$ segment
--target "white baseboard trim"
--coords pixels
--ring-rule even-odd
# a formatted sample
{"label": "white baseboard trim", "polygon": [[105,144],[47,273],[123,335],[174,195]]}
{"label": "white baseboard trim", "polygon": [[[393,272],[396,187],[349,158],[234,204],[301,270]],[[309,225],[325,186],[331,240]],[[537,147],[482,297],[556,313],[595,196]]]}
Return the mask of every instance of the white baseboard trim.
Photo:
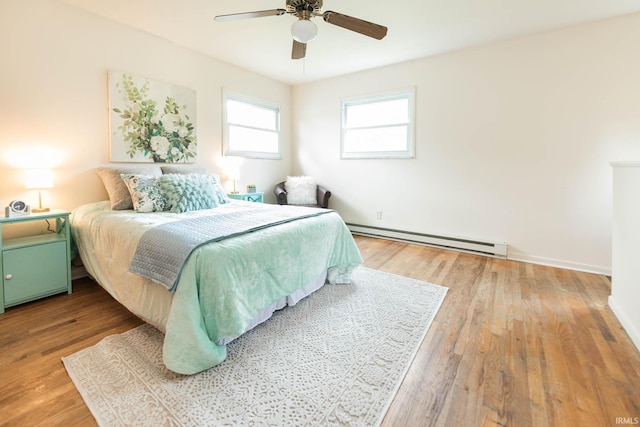
{"label": "white baseboard trim", "polygon": [[602,275],[611,276],[611,267],[593,265],[549,258],[525,254],[526,253],[515,252],[509,247],[508,258],[510,260],[524,262],[552,267],[554,267]]}
{"label": "white baseboard trim", "polygon": [[505,243],[488,241],[479,241],[466,238],[436,235],[360,224],[346,223],[348,227],[353,234],[398,241],[408,243],[421,244],[434,247],[476,254],[541,265],[601,275],[611,276],[611,267],[586,264],[538,256],[513,251],[512,247]]}
{"label": "white baseboard trim", "polygon": [[608,303],[609,306],[635,345],[640,352],[640,333],[634,324],[630,321],[628,317],[616,302],[612,296],[609,296]]}

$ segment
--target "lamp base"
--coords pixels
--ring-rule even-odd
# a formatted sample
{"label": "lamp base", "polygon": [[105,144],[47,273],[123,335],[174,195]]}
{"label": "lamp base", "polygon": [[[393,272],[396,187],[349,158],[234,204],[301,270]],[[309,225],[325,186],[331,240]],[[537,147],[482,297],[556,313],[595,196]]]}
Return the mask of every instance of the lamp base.
{"label": "lamp base", "polygon": [[42,203],[41,190],[38,190],[38,195],[39,203],[38,208],[33,208],[32,211],[34,213],[39,213],[48,212],[51,210],[48,208],[44,208],[42,207]]}

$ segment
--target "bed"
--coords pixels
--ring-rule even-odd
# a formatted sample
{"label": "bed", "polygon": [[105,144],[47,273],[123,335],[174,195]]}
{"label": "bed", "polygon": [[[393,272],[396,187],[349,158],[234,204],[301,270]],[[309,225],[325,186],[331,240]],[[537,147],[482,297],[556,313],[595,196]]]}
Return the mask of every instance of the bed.
{"label": "bed", "polygon": [[[161,211],[145,213],[131,209],[113,209],[113,200],[85,204],[73,210],[70,222],[73,239],[87,272],[97,282],[119,302],[136,315],[165,333],[162,357],[168,369],[181,374],[193,374],[221,363],[226,358],[226,344],[269,318],[275,311],[294,304],[327,283],[336,284],[350,283],[351,272],[363,261],[348,228],[335,211],[298,207],[290,207],[231,200],[210,209],[197,209],[178,213]],[[274,225],[255,227],[196,245],[185,260],[172,286],[134,271],[133,265],[143,241],[155,230],[171,228],[175,230],[183,224],[206,220],[215,223],[225,218],[239,218],[251,211],[258,216],[283,215],[283,209],[292,210],[289,221],[278,220]]]}

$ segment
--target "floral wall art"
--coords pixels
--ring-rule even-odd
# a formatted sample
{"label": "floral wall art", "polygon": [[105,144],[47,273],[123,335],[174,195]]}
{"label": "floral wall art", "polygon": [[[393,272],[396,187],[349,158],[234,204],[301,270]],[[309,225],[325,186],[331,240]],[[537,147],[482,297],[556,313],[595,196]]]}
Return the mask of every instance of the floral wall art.
{"label": "floral wall art", "polygon": [[109,71],[109,96],[110,144],[111,162],[145,162],[192,163],[197,161],[197,149],[195,120],[196,116],[196,94],[194,90],[155,81],[146,78],[134,76],[116,71]]}

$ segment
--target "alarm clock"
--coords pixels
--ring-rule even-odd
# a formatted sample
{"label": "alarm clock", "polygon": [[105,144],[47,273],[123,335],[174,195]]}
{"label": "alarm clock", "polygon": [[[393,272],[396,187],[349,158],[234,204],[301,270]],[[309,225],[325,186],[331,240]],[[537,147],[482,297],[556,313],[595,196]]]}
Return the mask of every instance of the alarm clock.
{"label": "alarm clock", "polygon": [[25,203],[24,201],[20,200],[15,200],[11,202],[10,201],[9,206],[5,207],[5,216],[9,218],[12,217],[17,217],[29,215],[31,212],[30,206]]}

